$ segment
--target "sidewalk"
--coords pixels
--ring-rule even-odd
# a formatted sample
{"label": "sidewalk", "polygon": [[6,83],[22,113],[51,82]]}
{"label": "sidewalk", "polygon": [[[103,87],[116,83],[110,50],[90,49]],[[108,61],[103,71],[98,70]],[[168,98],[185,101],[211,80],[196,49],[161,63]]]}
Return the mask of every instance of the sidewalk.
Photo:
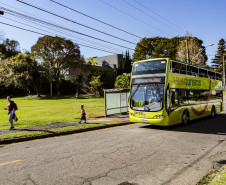
{"label": "sidewalk", "polygon": [[[48,125],[44,125],[31,127],[19,128],[15,128],[15,130],[10,130],[8,129],[4,130],[0,130],[0,135],[4,134],[20,132],[25,131],[37,131],[52,129],[56,128],[60,128],[64,127],[71,126],[79,125],[79,120],[74,121],[76,122],[59,123],[56,123]],[[128,122],[129,122],[129,118],[125,117],[123,119],[123,117],[121,118],[99,118],[95,120],[89,120],[88,119],[87,124],[92,123],[96,123],[110,121]],[[84,124],[84,122],[83,120],[81,124]]]}
{"label": "sidewalk", "polygon": [[[28,131],[45,131],[49,132],[47,134],[37,135],[33,136],[21,137],[10,139],[0,140],[0,145],[3,144],[7,144],[17,142],[25,141],[29,140],[38,139],[56,136],[71,134],[75,133],[84,132],[92,130],[96,130],[105,128],[118,126],[130,124],[130,121],[128,115],[120,115],[117,117],[108,117],[106,118],[104,117],[93,120],[87,120],[87,124],[97,124],[97,126],[93,127],[85,128],[74,130],[58,132],[53,132],[49,131],[49,130],[57,128],[61,128],[70,126],[74,126],[78,125],[85,124],[83,120],[81,124],[79,124],[79,120],[73,121],[75,122],[59,123],[53,123],[55,124],[36,126],[32,127],[16,128],[13,130],[5,129],[7,130],[0,130],[0,136],[4,134],[8,134],[21,132]],[[105,122],[109,122],[112,121],[117,121],[121,123],[102,125],[98,126],[98,123]]]}

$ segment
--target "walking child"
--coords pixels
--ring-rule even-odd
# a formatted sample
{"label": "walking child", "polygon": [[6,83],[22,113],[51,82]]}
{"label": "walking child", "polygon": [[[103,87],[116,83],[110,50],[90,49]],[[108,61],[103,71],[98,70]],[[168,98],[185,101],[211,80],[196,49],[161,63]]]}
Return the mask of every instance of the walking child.
{"label": "walking child", "polygon": [[81,105],[81,117],[79,122],[80,124],[83,119],[85,124],[86,122],[86,115],[84,107],[84,105]]}

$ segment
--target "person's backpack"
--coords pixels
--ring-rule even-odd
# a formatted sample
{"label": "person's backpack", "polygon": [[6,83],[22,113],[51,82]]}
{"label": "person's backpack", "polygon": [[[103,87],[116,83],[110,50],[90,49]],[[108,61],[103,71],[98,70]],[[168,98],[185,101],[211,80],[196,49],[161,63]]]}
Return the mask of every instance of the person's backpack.
{"label": "person's backpack", "polygon": [[18,110],[18,108],[17,104],[13,101],[11,101],[12,110],[14,107],[14,110]]}
{"label": "person's backpack", "polygon": [[18,110],[18,107],[16,103],[14,103],[14,106],[15,110]]}

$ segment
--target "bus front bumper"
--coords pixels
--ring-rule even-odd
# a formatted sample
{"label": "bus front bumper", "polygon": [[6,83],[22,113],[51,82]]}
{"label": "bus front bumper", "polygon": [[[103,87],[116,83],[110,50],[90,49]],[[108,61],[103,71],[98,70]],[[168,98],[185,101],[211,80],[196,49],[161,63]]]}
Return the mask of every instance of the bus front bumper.
{"label": "bus front bumper", "polygon": [[169,121],[168,117],[163,118],[153,119],[141,118],[135,117],[130,115],[130,122],[143,123],[155,125],[164,126],[169,126]]}

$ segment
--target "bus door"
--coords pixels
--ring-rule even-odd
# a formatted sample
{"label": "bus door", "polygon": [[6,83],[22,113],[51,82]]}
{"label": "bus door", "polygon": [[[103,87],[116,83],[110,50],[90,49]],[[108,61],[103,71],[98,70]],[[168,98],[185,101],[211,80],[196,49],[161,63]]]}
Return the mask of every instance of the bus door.
{"label": "bus door", "polygon": [[170,108],[169,115],[170,125],[174,124],[179,123],[181,122],[181,118],[182,116],[180,104],[179,97],[179,90],[177,89],[170,89],[170,106],[169,110]]}

